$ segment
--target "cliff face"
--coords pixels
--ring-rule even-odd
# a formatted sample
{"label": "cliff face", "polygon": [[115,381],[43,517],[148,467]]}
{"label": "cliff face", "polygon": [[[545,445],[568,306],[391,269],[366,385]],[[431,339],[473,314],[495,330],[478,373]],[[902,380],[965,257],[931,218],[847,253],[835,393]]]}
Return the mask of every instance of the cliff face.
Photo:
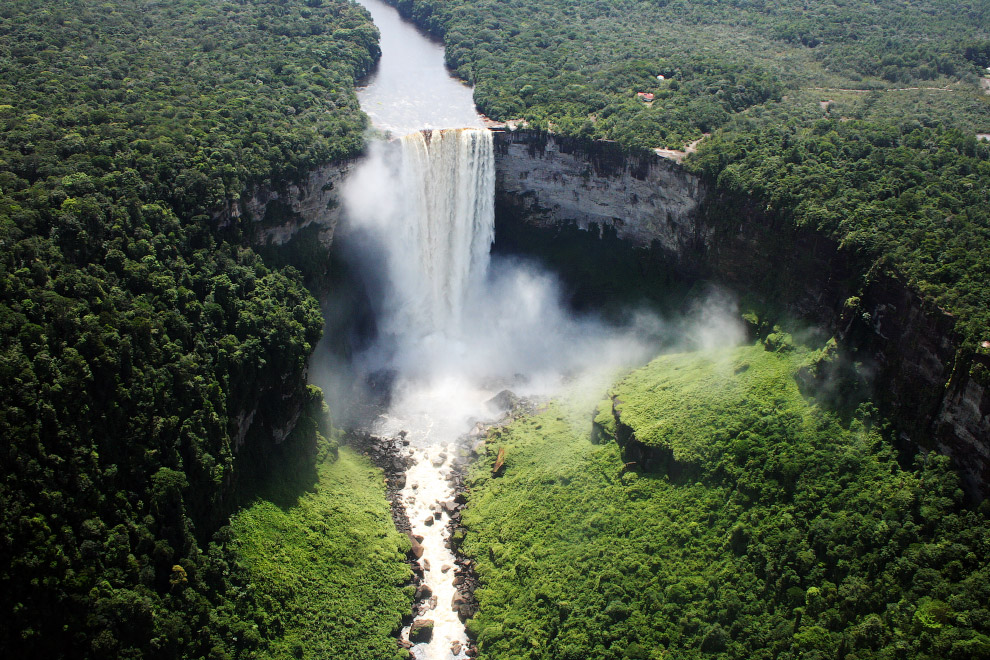
{"label": "cliff face", "polygon": [[[350,160],[322,165],[309,172],[301,180],[274,185],[262,185],[250,190],[239,200],[231,202],[213,215],[219,229],[239,225],[265,259],[275,266],[286,264],[297,266],[306,276],[308,269],[323,273],[329,265],[329,251],[341,214],[340,194],[343,182],[354,165]],[[223,487],[226,507],[236,504],[240,491],[261,480],[275,453],[283,451],[285,442],[295,428],[308,400],[305,365],[270,362],[261,368],[251,383],[235,383],[227,400],[231,451],[236,457],[238,468]],[[300,259],[311,259],[319,265],[299,263]],[[306,243],[306,250],[300,250],[298,243]]]}
{"label": "cliff face", "polygon": [[586,230],[592,225],[613,227],[618,237],[639,247],[656,246],[673,255],[680,255],[710,241],[707,228],[694,221],[708,192],[702,182],[672,161],[646,155],[637,157],[624,154],[615,143],[572,141],[531,131],[496,133],[496,202],[503,207],[510,207],[534,226],[549,228],[567,220]]}
{"label": "cliff face", "polygon": [[828,330],[838,338],[844,353],[872,371],[875,400],[895,420],[901,437],[952,456],[969,492],[980,499],[990,492],[990,390],[975,375],[988,366],[977,364],[960,346],[951,316],[927,304],[901,280],[818,233],[796,228],[785,220],[771,216],[750,200],[725,198],[675,162],[651,154],[625,155],[617,145],[559,138],[534,131],[496,133],[496,212],[535,227],[557,232],[563,226],[613,228],[618,237],[684,273],[713,279],[736,291],[770,300]]}
{"label": "cliff face", "polygon": [[312,225],[318,228],[319,241],[325,248],[330,246],[341,212],[339,196],[342,183],[352,168],[351,160],[325,164],[309,172],[304,180],[275,186],[261,185],[254,189],[249,196],[229,204],[215,215],[221,229],[241,220],[252,221],[251,229],[255,244],[279,246],[287,244],[299,231]]}

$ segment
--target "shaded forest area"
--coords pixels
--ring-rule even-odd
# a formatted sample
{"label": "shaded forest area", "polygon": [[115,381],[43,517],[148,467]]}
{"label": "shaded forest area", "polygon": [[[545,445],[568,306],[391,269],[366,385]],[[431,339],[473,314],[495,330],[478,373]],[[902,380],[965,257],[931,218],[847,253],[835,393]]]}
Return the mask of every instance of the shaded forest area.
{"label": "shaded forest area", "polygon": [[[358,153],[366,120],[353,93],[354,79],[368,71],[378,56],[377,33],[366,12],[343,0],[144,1],[13,0],[0,7],[0,396],[0,475],[0,646],[9,657],[249,657],[270,652],[281,635],[277,602],[249,584],[250,574],[222,525],[234,506],[257,490],[278,452],[331,462],[334,456],[320,391],[305,388],[304,367],[323,326],[319,307],[295,270],[266,267],[235,226],[220,233],[209,215],[253,183],[286,181],[316,164]],[[276,449],[269,438],[286,436],[298,418],[305,422]],[[374,534],[384,534],[391,523],[386,514]],[[305,489],[320,479],[310,465]]]}

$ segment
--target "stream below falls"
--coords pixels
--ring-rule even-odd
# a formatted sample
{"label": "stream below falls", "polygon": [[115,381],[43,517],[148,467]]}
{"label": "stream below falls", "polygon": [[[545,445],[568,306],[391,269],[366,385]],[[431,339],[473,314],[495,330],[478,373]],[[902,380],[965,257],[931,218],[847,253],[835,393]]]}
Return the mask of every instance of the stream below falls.
{"label": "stream below falls", "polygon": [[[653,320],[640,316],[621,331],[590,317],[576,318],[565,309],[556,279],[537,265],[516,260],[493,260],[495,170],[493,140],[473,105],[471,89],[450,76],[444,65],[443,48],[400,19],[395,9],[377,0],[357,0],[369,10],[381,33],[382,61],[357,94],[363,109],[386,138],[374,138],[341,187],[343,214],[334,242],[346,246],[343,258],[363,285],[375,330],[344,358],[314,354],[327,362],[310,369],[315,382],[336,395],[330,401],[337,420],[349,418],[352,427],[401,447],[397,462],[407,467],[398,498],[410,525],[413,550],[421,577],[414,621],[402,631],[402,642],[417,660],[462,660],[474,654],[462,620],[471,615],[469,562],[455,556],[448,542],[462,503],[453,486],[471,451],[477,450],[488,424],[494,423],[517,396],[544,397],[582,384],[596,402],[617,368],[642,362],[656,351]],[[500,407],[490,401],[503,390],[511,390]]]}

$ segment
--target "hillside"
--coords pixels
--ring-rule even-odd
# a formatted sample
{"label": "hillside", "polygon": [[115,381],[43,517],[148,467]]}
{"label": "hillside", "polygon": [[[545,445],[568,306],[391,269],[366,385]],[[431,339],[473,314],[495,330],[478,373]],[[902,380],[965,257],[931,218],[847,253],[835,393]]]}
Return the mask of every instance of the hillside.
{"label": "hillside", "polygon": [[[868,404],[845,421],[801,392],[802,371],[828,354],[770,341],[733,349],[662,356],[616,384],[599,407],[592,436],[589,410],[564,402],[534,416],[524,416],[490,433],[483,458],[470,472],[463,549],[477,564],[479,614],[470,622],[482,659],[765,658],[990,658],[986,579],[989,523],[985,513],[961,509],[962,494],[945,458],[931,454],[909,467],[899,465],[887,433]],[[495,458],[504,457],[504,471],[492,477]]]}
{"label": "hillside", "polygon": [[[377,57],[377,32],[364,11],[343,0],[281,0],[88,3],[79,0],[13,1],[0,6],[0,400],[0,434],[5,440],[0,459],[0,577],[1,647],[10,657],[246,657],[269,650],[282,633],[264,622],[276,605],[243,590],[250,576],[217,532],[236,505],[251,499],[275,465],[291,456],[330,456],[320,391],[305,388],[304,366],[323,328],[320,308],[293,269],[270,269],[249,246],[238,227],[219,232],[209,215],[254,184],[289,180],[318,163],[355,155],[362,147],[365,122],[353,91],[355,77],[367,72]],[[367,524],[385,533],[392,525],[386,513]]]}

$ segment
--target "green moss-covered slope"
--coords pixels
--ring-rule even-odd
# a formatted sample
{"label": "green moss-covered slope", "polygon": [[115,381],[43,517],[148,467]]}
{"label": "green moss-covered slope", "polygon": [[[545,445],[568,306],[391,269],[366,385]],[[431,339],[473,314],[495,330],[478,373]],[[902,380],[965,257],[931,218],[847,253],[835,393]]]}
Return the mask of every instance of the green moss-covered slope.
{"label": "green moss-covered slope", "polygon": [[[462,518],[468,529],[463,547],[478,562],[480,611],[469,627],[477,634],[482,658],[616,659],[621,658],[990,658],[990,614],[987,588],[990,524],[984,514],[960,509],[961,493],[943,458],[930,456],[913,469],[903,470],[863,407],[857,420],[847,426],[800,394],[793,375],[813,355],[797,352],[769,352],[759,345],[713,353],[663,356],[613,387],[620,413],[617,421],[608,402],[597,414],[602,445],[591,445],[589,410],[577,415],[562,405],[490,433],[487,457],[471,472],[469,504]],[[619,447],[611,438],[625,423],[647,442],[671,447],[680,460],[695,462],[690,478],[626,466]],[[504,475],[493,479],[491,469],[498,448],[506,449]]]}
{"label": "green moss-covered slope", "polygon": [[411,576],[405,556],[409,541],[395,530],[385,498],[381,472],[348,448],[342,448],[338,459],[318,465],[318,481],[314,491],[302,495],[295,504],[283,507],[263,498],[231,519],[232,552],[246,569],[253,598],[268,605],[263,625],[278,635],[266,657],[281,658],[397,658],[398,649],[392,631],[400,627],[400,617],[411,607],[411,596],[401,588]]}

